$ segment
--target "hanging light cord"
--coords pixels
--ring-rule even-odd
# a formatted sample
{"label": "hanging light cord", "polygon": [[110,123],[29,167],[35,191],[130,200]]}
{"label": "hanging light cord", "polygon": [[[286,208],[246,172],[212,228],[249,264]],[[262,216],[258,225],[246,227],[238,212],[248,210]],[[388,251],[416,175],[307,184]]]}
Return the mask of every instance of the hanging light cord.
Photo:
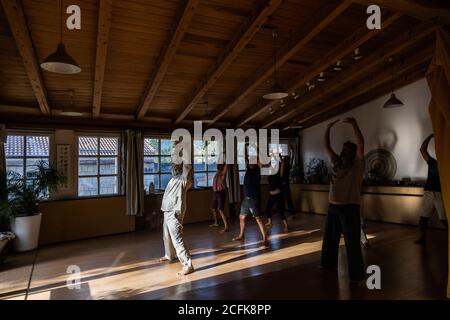
{"label": "hanging light cord", "polygon": [[277,38],[278,34],[276,28],[272,33],[273,37],[274,53],[274,81],[273,85],[276,85],[277,75]]}
{"label": "hanging light cord", "polygon": [[62,24],[63,26],[63,0],[61,0],[60,3],[60,43],[62,44],[63,40],[62,42],[63,27]]}

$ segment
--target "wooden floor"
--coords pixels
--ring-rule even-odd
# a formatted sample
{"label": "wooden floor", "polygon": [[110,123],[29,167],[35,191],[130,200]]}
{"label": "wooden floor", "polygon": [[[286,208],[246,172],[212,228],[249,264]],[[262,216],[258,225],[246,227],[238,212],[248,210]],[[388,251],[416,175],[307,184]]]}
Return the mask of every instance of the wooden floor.
{"label": "wooden floor", "polygon": [[[183,278],[176,277],[176,273],[180,267],[178,263],[160,265],[156,260],[164,253],[160,232],[152,231],[138,232],[43,247],[34,252],[12,255],[6,264],[0,266],[0,299],[221,299],[443,299],[445,295],[447,264],[447,236],[444,230],[430,230],[427,247],[422,247],[412,243],[418,232],[417,227],[371,222],[367,222],[367,231],[371,239],[372,247],[364,250],[366,265],[375,264],[381,266],[382,290],[371,290],[349,286],[345,258],[345,247],[341,246],[338,273],[318,270],[324,216],[303,214],[291,222],[294,229],[288,234],[283,234],[278,223],[271,230],[271,247],[263,248],[258,242],[259,234],[254,221],[250,221],[245,244],[229,241],[237,232],[238,224],[232,224],[232,233],[220,234],[203,223],[185,226],[185,238],[192,254],[196,272]],[[81,288],[71,290],[65,285],[68,278],[67,269],[70,265],[78,265],[82,271]]]}

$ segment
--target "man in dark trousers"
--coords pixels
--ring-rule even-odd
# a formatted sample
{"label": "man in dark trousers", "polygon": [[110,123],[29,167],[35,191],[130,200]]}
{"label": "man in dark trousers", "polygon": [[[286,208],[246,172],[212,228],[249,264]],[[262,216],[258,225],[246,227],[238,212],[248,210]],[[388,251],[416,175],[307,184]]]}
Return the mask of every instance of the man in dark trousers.
{"label": "man in dark trousers", "polygon": [[448,228],[448,224],[446,214],[443,203],[437,160],[432,157],[428,152],[428,147],[430,140],[434,137],[433,133],[424,140],[420,149],[422,156],[428,165],[428,173],[426,182],[424,187],[423,202],[423,211],[419,221],[420,234],[420,238],[414,242],[418,244],[425,244],[426,240],[426,234],[429,219],[436,210],[438,216],[445,228]]}
{"label": "man in dark trousers", "polygon": [[360,244],[361,229],[360,212],[360,207],[361,191],[364,168],[364,138],[354,118],[348,118],[343,121],[352,126],[356,137],[357,143],[348,141],[344,143],[340,155],[336,154],[331,147],[330,138],[330,130],[339,120],[334,121],[328,125],[325,136],[325,145],[326,151],[331,163],[331,176],[329,198],[329,205],[323,239],[321,262],[321,268],[328,270],[335,270],[337,266],[340,239],[343,232],[346,247],[349,278],[351,282],[360,283],[365,277],[364,266]]}

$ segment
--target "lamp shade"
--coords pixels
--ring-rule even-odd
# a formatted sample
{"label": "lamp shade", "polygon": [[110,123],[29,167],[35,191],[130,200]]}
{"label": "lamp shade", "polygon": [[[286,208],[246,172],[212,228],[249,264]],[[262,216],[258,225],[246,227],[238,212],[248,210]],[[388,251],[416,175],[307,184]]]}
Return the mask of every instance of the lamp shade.
{"label": "lamp shade", "polygon": [[65,47],[63,43],[59,43],[55,52],[51,54],[45,59],[43,63],[41,63],[41,68],[48,71],[63,74],[73,74],[80,73],[81,69],[77,62],[66,52]]}
{"label": "lamp shade", "polygon": [[393,108],[402,107],[404,104],[396,97],[394,93],[392,93],[390,97],[385,103],[383,107],[384,108]]}
{"label": "lamp shade", "polygon": [[263,98],[269,100],[275,100],[282,99],[288,97],[289,94],[277,83],[276,82],[272,88],[271,92],[267,93],[268,94],[263,95]]}

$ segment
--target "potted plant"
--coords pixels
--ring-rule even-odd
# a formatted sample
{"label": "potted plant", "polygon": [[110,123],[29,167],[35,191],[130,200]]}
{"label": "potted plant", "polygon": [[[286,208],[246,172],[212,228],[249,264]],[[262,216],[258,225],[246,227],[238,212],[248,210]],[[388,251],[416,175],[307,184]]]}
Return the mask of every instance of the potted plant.
{"label": "potted plant", "polygon": [[306,176],[309,184],[324,184],[328,183],[328,169],[326,165],[325,161],[319,158],[312,158],[307,165]]}
{"label": "potted plant", "polygon": [[11,230],[16,236],[14,243],[14,249],[17,251],[28,251],[37,248],[38,244],[41,220],[41,214],[38,207],[40,201],[47,199],[49,194],[56,191],[59,185],[64,182],[64,178],[57,170],[54,166],[50,166],[44,161],[39,161],[36,166],[36,170],[31,178],[26,180],[19,174],[15,172],[9,172],[7,175],[7,183],[8,201],[2,210],[9,212],[10,216]]}

